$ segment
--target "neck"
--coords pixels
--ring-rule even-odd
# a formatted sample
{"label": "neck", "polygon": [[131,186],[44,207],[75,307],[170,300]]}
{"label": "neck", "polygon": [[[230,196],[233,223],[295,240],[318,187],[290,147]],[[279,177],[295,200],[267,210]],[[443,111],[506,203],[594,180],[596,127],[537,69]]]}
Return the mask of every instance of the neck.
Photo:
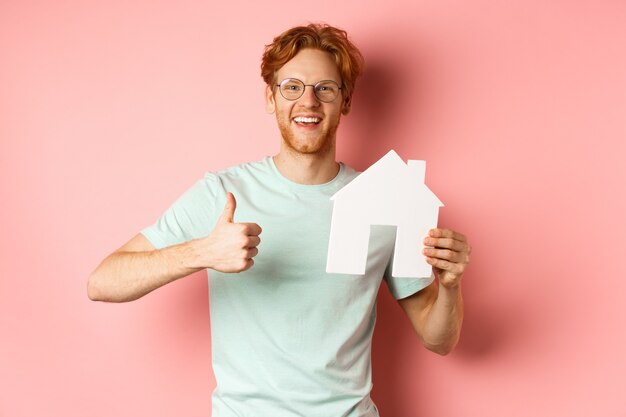
{"label": "neck", "polygon": [[335,178],[339,171],[339,165],[335,160],[335,148],[322,154],[304,154],[293,151],[283,144],[279,153],[273,157],[274,163],[281,174],[286,178],[296,183],[308,185],[323,184],[328,182]]}

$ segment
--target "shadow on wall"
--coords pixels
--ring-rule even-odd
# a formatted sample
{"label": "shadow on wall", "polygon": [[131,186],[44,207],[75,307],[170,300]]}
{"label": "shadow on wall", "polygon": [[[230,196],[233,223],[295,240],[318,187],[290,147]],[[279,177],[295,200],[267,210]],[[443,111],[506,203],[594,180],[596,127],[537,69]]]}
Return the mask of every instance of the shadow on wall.
{"label": "shadow on wall", "polygon": [[[465,292],[465,313],[461,339],[454,353],[466,361],[481,361],[498,354],[505,350],[508,345],[514,342],[522,324],[522,320],[514,310],[514,306],[510,305],[503,312],[502,304],[498,305],[483,296],[476,294],[477,291]],[[473,276],[469,273],[466,280],[472,280]]]}
{"label": "shadow on wall", "polygon": [[[414,48],[404,49],[399,54],[381,47],[367,52],[365,71],[357,86],[351,113],[347,119],[348,150],[342,154],[349,156],[347,163],[362,171],[391,149],[395,149],[402,158],[419,158],[419,136],[429,125],[429,115],[438,113],[430,107],[440,105],[436,96],[445,81],[437,69],[437,64],[428,51],[418,51]],[[377,306],[377,322],[373,342],[372,359],[374,388],[372,394],[382,416],[422,415],[426,409],[419,409],[420,400],[415,400],[416,394],[432,392],[431,379],[424,369],[436,369],[422,364],[441,359],[423,348],[406,315],[383,283],[380,290]],[[484,291],[490,280],[480,280],[481,276],[497,276],[486,260],[480,259],[475,248],[472,263],[464,278],[469,284],[464,286],[465,314],[461,340],[454,352],[442,360],[478,368],[495,356],[500,356],[528,332],[521,308],[495,298],[492,291]],[[440,219],[440,225],[454,228],[455,216],[450,207]]]}
{"label": "shadow on wall", "polygon": [[414,146],[415,136],[406,137],[407,126],[414,126],[423,113],[421,109],[428,98],[418,92],[422,90],[419,81],[423,79],[420,69],[416,71],[415,58],[408,58],[406,54],[399,56],[374,51],[366,56],[365,70],[357,84],[353,100],[352,110],[347,119],[348,152],[349,162],[359,170],[368,167],[391,149],[396,150],[402,157],[406,158],[404,150],[409,150]]}
{"label": "shadow on wall", "polygon": [[395,108],[399,100],[398,82],[401,78],[402,66],[395,66],[388,63],[373,60],[368,62],[364,73],[357,86],[353,100],[352,111],[350,115],[351,127],[351,136],[355,138],[354,142],[356,146],[352,146],[350,152],[350,158],[355,161],[358,169],[362,170],[373,163],[390,149],[393,143],[387,132],[399,120],[394,120]]}
{"label": "shadow on wall", "polygon": [[[433,372],[437,365],[427,367],[422,365],[431,361],[452,363],[447,372],[453,372],[455,362],[464,368],[484,366],[495,357],[505,354],[510,347],[529,335],[527,324],[522,315],[522,310],[518,306],[493,299],[493,295],[480,290],[480,277],[469,270],[463,279],[470,283],[464,287],[465,314],[460,342],[454,351],[447,357],[441,358],[425,349],[416,335],[408,318],[383,283],[379,292],[377,307],[377,320],[373,343],[372,359],[374,388],[372,394],[382,416],[421,415],[427,411],[419,406],[420,400],[415,401],[415,396],[423,396],[426,401],[428,393],[432,392],[431,379],[428,372]],[[483,271],[490,269],[474,265],[474,269]]]}

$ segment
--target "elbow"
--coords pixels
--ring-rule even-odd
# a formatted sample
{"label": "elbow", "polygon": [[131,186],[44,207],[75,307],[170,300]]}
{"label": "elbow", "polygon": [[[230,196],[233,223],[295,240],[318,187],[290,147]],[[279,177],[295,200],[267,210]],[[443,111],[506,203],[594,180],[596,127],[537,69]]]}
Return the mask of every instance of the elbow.
{"label": "elbow", "polygon": [[445,341],[441,341],[438,343],[428,343],[427,341],[423,341],[423,344],[426,349],[441,356],[446,356],[452,352],[456,346],[458,342],[458,338],[454,338],[453,340]]}
{"label": "elbow", "polygon": [[104,284],[93,274],[88,278],[87,289],[87,296],[92,301],[96,301],[112,303],[123,303],[135,300],[140,297],[124,296],[113,290],[113,288],[107,288],[106,284]]}
{"label": "elbow", "polygon": [[437,354],[441,356],[446,356],[453,351],[454,347],[453,345],[451,346],[443,345],[437,346],[433,346],[427,345],[426,348],[432,352]]}
{"label": "elbow", "polygon": [[92,301],[111,302],[121,302],[121,300],[118,300],[105,290],[102,284],[95,275],[95,272],[88,278],[87,289],[87,294],[88,298]]}
{"label": "elbow", "polygon": [[103,296],[102,292],[99,288],[94,278],[93,274],[89,277],[87,285],[87,292],[88,298],[92,301],[106,301]]}

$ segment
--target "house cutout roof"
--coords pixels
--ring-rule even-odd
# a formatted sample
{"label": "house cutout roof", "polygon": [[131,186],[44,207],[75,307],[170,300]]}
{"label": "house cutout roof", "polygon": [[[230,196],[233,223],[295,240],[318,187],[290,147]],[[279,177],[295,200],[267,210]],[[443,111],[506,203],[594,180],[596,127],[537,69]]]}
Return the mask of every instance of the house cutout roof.
{"label": "house cutout roof", "polygon": [[411,160],[406,163],[405,163],[393,149],[332,196],[333,207],[327,265],[327,273],[365,274],[370,225],[394,225],[398,227],[396,237],[393,266],[393,276],[419,277],[431,274],[432,269],[421,252],[423,239],[427,236],[429,229],[436,227],[439,207],[444,205],[425,184],[425,161]]}

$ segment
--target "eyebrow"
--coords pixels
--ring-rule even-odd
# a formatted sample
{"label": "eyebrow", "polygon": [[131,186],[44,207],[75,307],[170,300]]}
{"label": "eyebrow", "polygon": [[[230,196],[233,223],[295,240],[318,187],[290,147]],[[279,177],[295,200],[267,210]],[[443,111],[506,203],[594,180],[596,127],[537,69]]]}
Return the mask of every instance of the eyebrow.
{"label": "eyebrow", "polygon": [[296,77],[286,77],[278,81],[277,79],[277,84],[279,84],[285,80],[290,79],[294,79],[302,82],[306,84],[307,85],[314,85],[318,83],[326,81],[330,81],[334,82],[340,86],[341,86],[341,82],[335,80],[331,78],[324,78],[319,80],[314,83],[310,84],[308,84],[302,80]]}

